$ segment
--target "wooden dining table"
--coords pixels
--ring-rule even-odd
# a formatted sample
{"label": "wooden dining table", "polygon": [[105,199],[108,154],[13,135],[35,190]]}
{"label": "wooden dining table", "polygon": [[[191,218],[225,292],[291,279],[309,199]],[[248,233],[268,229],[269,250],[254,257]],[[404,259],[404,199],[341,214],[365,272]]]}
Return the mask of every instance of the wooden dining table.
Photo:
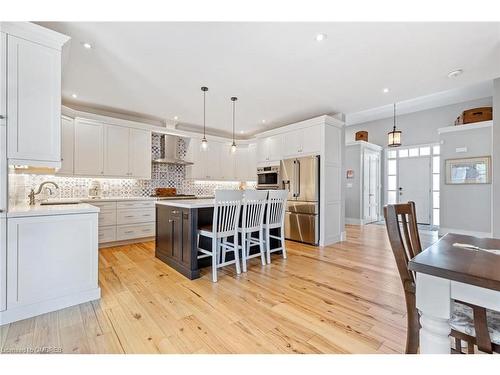
{"label": "wooden dining table", "polygon": [[459,300],[487,308],[493,310],[500,311],[500,255],[490,251],[469,249],[453,246],[458,243],[476,246],[483,249],[500,250],[500,239],[481,238],[450,233],[445,235],[435,243],[412,259],[409,263],[409,269],[416,273],[416,303],[420,313],[420,354],[435,353],[450,354],[450,342],[449,335],[451,330],[450,323],[452,300]]}

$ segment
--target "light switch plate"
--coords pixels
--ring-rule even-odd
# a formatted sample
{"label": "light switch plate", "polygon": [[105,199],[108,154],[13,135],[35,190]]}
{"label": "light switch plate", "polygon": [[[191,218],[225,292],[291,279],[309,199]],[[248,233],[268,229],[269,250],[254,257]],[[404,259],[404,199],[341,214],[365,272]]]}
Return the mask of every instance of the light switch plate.
{"label": "light switch plate", "polygon": [[458,147],[454,150],[456,150],[456,153],[462,153],[467,152],[467,147]]}

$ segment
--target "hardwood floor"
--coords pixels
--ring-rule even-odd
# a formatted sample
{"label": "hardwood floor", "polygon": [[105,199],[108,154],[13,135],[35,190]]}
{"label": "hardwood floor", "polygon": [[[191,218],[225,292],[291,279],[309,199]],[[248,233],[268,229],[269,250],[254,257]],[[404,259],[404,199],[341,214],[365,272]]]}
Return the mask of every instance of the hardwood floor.
{"label": "hardwood floor", "polygon": [[[405,308],[402,288],[383,225],[347,226],[347,241],[323,248],[317,248],[288,241],[288,260],[275,255],[271,266],[261,266],[259,258],[252,259],[248,273],[237,277],[232,267],[223,268],[217,285],[210,281],[209,269],[205,269],[201,279],[190,281],[154,257],[154,243],[150,242],[104,249],[100,250],[99,279],[102,290],[102,299],[0,327],[0,347],[4,352],[25,348],[48,347],[61,348],[63,353],[403,353],[405,338]],[[421,236],[424,248],[437,239],[437,232],[422,232]]]}

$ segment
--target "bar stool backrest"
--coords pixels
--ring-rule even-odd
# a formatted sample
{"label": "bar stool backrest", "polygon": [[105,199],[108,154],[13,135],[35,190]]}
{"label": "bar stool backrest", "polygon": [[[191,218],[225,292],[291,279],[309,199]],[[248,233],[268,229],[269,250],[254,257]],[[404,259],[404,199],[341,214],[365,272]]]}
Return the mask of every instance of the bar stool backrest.
{"label": "bar stool backrest", "polygon": [[265,224],[270,228],[274,228],[283,227],[284,223],[285,212],[288,192],[287,190],[269,190],[267,205],[266,216]]}
{"label": "bar stool backrest", "polygon": [[267,190],[246,190],[244,194],[243,203],[242,220],[241,227],[248,232],[253,232],[261,230],[263,225],[264,216],[265,210],[265,206],[267,202],[268,192]]}
{"label": "bar stool backrest", "polygon": [[239,220],[243,196],[243,192],[238,190],[215,190],[215,200],[213,218],[213,227],[212,229],[216,237],[226,237],[237,233],[237,227]]}

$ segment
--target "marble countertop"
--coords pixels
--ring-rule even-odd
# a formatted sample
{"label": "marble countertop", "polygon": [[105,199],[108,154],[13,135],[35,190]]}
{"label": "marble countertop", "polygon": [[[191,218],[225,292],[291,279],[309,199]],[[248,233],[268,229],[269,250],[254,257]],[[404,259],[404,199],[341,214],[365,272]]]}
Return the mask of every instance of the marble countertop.
{"label": "marble countertop", "polygon": [[156,205],[163,205],[175,207],[186,208],[190,209],[199,208],[205,208],[214,207],[214,198],[206,198],[202,199],[198,198],[199,199],[194,199],[172,200],[161,200],[156,202]]}
{"label": "marble countertop", "polygon": [[33,206],[26,205],[18,205],[10,209],[7,213],[8,218],[20,217],[41,216],[64,215],[70,214],[93,213],[99,213],[99,208],[87,203],[78,203],[76,204],[45,205],[37,204]]}

